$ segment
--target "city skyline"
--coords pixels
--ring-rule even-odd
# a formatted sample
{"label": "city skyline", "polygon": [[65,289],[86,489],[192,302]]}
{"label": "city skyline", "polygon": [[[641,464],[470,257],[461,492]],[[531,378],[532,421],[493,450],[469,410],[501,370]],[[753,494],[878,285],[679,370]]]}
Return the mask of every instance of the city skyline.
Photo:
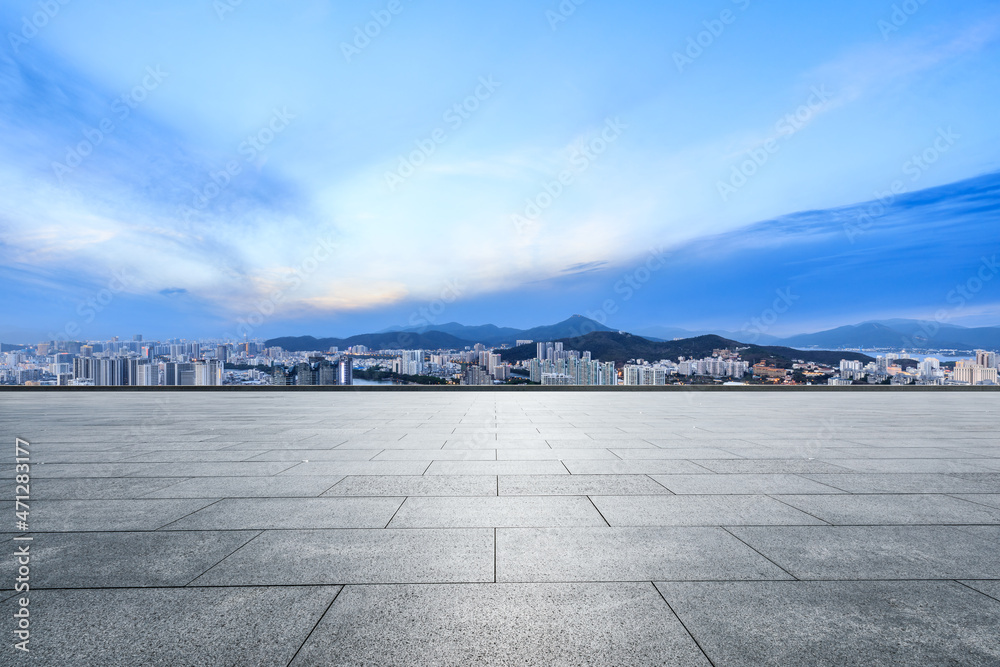
{"label": "city skyline", "polygon": [[[408,324],[432,303],[447,304],[441,320],[531,326],[552,309],[597,314],[612,299],[608,324],[622,330],[658,326],[736,330],[769,307],[780,290],[799,297],[770,333],[781,335],[894,316],[930,320],[943,309],[950,324],[998,325],[994,221],[1000,183],[995,116],[1000,14],[988,1],[952,7],[913,3],[910,11],[857,1],[840,4],[837,16],[784,3],[722,2],[716,8],[509,3],[502,8],[471,8],[452,2],[424,8],[399,0],[342,8],[323,1],[292,9],[240,3],[178,3],[169,11],[117,2],[94,12],[58,2],[50,17],[33,2],[9,2],[1,12],[0,77],[7,91],[0,118],[6,141],[0,151],[0,269],[5,280],[0,341],[42,339],[74,323],[86,338],[139,329],[159,336],[224,336],[261,314],[253,335],[346,335]],[[960,301],[949,296],[971,280],[982,285]],[[115,298],[98,309],[85,305],[107,289]],[[760,40],[775,29],[784,36],[780,44]]]}
{"label": "city skyline", "polygon": [[[982,349],[918,347],[908,351],[882,347],[876,356],[848,350],[822,350],[748,344],[713,335],[656,342],[602,327],[599,323],[576,316],[556,325],[528,330],[487,331],[495,342],[486,345],[439,332],[425,333],[398,331],[355,339],[293,338],[237,342],[214,340],[150,340],[140,334],[103,341],[50,341],[23,348],[0,350],[0,386],[115,387],[324,386],[366,384],[493,386],[500,385],[584,386],[743,385],[998,385],[998,351]],[[497,340],[519,335],[513,342]]]}

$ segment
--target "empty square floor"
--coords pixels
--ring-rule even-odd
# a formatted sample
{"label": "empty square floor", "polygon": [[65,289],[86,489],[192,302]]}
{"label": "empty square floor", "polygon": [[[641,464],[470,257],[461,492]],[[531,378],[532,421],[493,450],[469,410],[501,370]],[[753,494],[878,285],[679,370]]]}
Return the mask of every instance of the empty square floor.
{"label": "empty square floor", "polygon": [[[28,495],[28,532],[20,532],[12,515],[0,536],[7,544],[1,595],[8,638],[0,664],[95,665],[832,665],[1000,665],[1000,445],[997,434],[1000,394],[991,392],[616,392],[487,391],[223,392],[25,392],[0,392],[0,423],[8,443],[0,484],[11,498]],[[20,566],[13,553],[30,544],[30,655],[16,650],[11,639],[24,594],[14,592]],[[30,488],[18,488],[14,438],[27,441]]]}

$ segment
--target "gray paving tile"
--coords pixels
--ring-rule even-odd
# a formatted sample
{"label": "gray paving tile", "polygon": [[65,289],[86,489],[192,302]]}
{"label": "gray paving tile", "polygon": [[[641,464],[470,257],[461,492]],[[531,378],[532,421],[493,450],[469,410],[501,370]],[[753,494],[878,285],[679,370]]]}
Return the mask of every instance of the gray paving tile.
{"label": "gray paving tile", "polygon": [[410,430],[404,430],[401,437],[399,438],[398,443],[413,444],[418,443],[422,444],[427,448],[434,448],[441,449],[448,438],[444,437],[420,435],[415,433]]}
{"label": "gray paving tile", "polygon": [[850,474],[806,474],[802,477],[851,493],[971,493],[987,491],[989,487],[976,480],[970,480],[959,476],[940,473],[852,473]]}
{"label": "gray paving tile", "polygon": [[792,459],[747,459],[697,460],[697,464],[717,473],[764,474],[772,474],[827,473],[852,472],[840,465],[841,461],[834,463],[804,458]]}
{"label": "gray paving tile", "polygon": [[991,581],[982,581],[968,580],[966,581],[962,581],[961,583],[974,589],[1000,602],[1000,581],[995,580]]}
{"label": "gray paving tile", "polygon": [[[145,665],[176,665],[214,667],[221,665],[283,665],[290,661],[337,593],[340,587],[322,587],[286,589],[272,588],[193,589],[165,588],[31,591],[31,663],[54,667],[87,665],[122,666]],[[7,600],[5,615],[11,614],[16,600]],[[8,657],[14,649],[6,647]]]}
{"label": "gray paving tile", "polygon": [[499,496],[535,495],[644,495],[671,494],[668,490],[645,475],[500,475],[499,480]]}
{"label": "gray paving tile", "polygon": [[[125,477],[151,471],[157,464],[128,463],[115,463],[58,464],[36,465],[32,467],[31,474],[32,480],[52,478],[108,478]],[[146,476],[156,477],[155,473]]]}
{"label": "gray paving tile", "polygon": [[383,475],[422,475],[432,461],[428,460],[422,461],[311,461],[307,463],[300,463],[284,472],[279,476],[299,476],[303,475],[326,476]]}
{"label": "gray paving tile", "polygon": [[[52,478],[32,479],[30,486],[31,496],[33,500],[79,500],[102,499],[116,500],[140,498],[147,494],[181,482],[183,478]],[[210,493],[199,497],[212,497]]]}
{"label": "gray paving tile", "polygon": [[207,498],[288,497],[318,497],[344,478],[340,476],[325,477],[319,476],[271,476],[269,477],[200,477],[179,481],[174,484],[146,494],[144,498]]}
{"label": "gray paving tile", "polygon": [[983,579],[1000,578],[1000,561],[996,557],[996,538],[987,538],[949,526],[884,526],[870,527],[731,527],[731,532],[798,578],[834,580],[869,579]]}
{"label": "gray paving tile", "polygon": [[994,458],[1000,457],[1000,445],[993,443],[988,443],[980,445],[953,444],[949,443],[949,449],[973,455]]}
{"label": "gray paving tile", "polygon": [[1000,622],[1000,605],[952,582],[701,582],[697,583],[656,583],[668,603],[716,665],[840,665],[847,666],[892,665],[1000,665],[1000,645],[996,640],[996,628]]}
{"label": "gray paving tile", "polygon": [[[583,664],[620,665],[709,665],[704,656],[650,584],[587,584],[395,586],[346,587],[296,658],[293,666],[318,664],[439,665],[560,665]],[[433,641],[427,641],[426,618],[435,618]]]}
{"label": "gray paving tile", "polygon": [[457,437],[477,438],[490,435],[495,436],[503,435],[506,439],[518,439],[522,438],[529,439],[545,437],[538,429],[530,426],[519,427],[513,426],[502,426],[495,424],[482,424],[477,418],[455,425],[451,430],[451,434]]}
{"label": "gray paving tile", "polygon": [[878,494],[850,495],[789,495],[781,496],[782,501],[831,523],[840,525],[949,524],[1000,524],[1000,510],[979,506],[958,498],[936,494]]}
{"label": "gray paving tile", "polygon": [[435,461],[427,468],[426,475],[538,475],[569,474],[562,462],[558,461]]}
{"label": "gray paving tile", "polygon": [[924,437],[903,432],[894,434],[890,441],[883,438],[874,438],[867,436],[856,436],[849,438],[854,442],[878,448],[901,446],[933,448],[947,445],[953,447],[988,445],[989,436],[972,438],[964,436],[956,436],[956,432],[947,432],[939,434],[934,437]]}
{"label": "gray paving tile", "polygon": [[664,460],[597,461],[575,460],[565,462],[566,467],[575,475],[649,475],[685,473],[692,474],[714,474],[709,470],[689,461],[668,459]]}
{"label": "gray paving tile", "polygon": [[370,450],[345,450],[339,449],[317,450],[287,449],[285,450],[272,450],[255,454],[246,460],[251,461],[261,461],[282,462],[286,461],[296,463],[307,461],[369,461],[377,452]]}
{"label": "gray paving tile", "polygon": [[553,448],[549,449],[503,449],[495,451],[499,460],[621,460],[617,456],[607,449],[591,448]]}
{"label": "gray paving tile", "polygon": [[402,503],[403,498],[255,498],[225,499],[169,525],[169,530],[307,529],[312,528],[381,528],[385,526]]}
{"label": "gray paving tile", "polygon": [[[950,473],[973,472],[989,472],[990,468],[987,459],[939,459],[836,459],[836,464],[851,471],[860,472],[887,473]],[[819,470],[802,472],[827,472]]]}
{"label": "gray paving tile", "polygon": [[[994,508],[1000,508],[1000,494],[964,494],[960,495],[956,495],[953,497],[962,499],[966,501]],[[991,523],[993,522],[984,521],[980,523]]]}
{"label": "gray paving tile", "polygon": [[183,462],[148,464],[146,468],[129,476],[136,477],[173,477],[264,476],[275,475],[300,464],[292,462],[189,462]]}
{"label": "gray paving tile", "polygon": [[170,450],[152,451],[132,456],[126,460],[130,463],[196,463],[219,462],[237,462],[250,459],[263,452],[250,450],[239,451],[227,450],[189,450]]}
{"label": "gray paving tile", "polygon": [[982,456],[970,454],[963,454],[960,450],[944,447],[838,447],[823,449],[823,458],[868,459],[972,459],[982,458]]}
{"label": "gray paving tile", "polygon": [[614,448],[610,449],[620,458],[627,460],[686,459],[694,459],[741,458],[731,452],[713,447],[678,447],[674,448],[640,449],[620,449]]}
{"label": "gray paving tile", "polygon": [[346,442],[345,438],[313,438],[291,442],[284,441],[280,438],[245,441],[235,440],[219,441],[215,444],[220,450],[233,451],[249,451],[253,453],[277,448],[286,449],[327,451],[333,449]]}
{"label": "gray paving tile", "polygon": [[735,447],[746,447],[749,443],[740,439],[705,439],[693,441],[689,438],[677,436],[670,438],[666,438],[660,437],[651,437],[646,440],[660,448],[671,449],[698,449],[703,448],[707,450],[717,449],[728,454]]}
{"label": "gray paving tile", "polygon": [[843,492],[830,486],[793,474],[742,474],[689,475],[654,475],[652,478],[676,494],[749,494],[822,493],[826,494]]}
{"label": "gray paving tile", "polygon": [[266,532],[198,578],[193,585],[249,585],[296,586],[308,584],[462,582],[492,582],[494,577],[494,535],[491,529],[431,530],[368,530],[346,529],[342,530],[288,530]]}
{"label": "gray paving tile", "polygon": [[135,451],[129,450],[123,450],[109,451],[105,450],[91,451],[83,451],[74,448],[56,451],[50,448],[42,448],[31,453],[32,463],[39,464],[93,463],[114,463],[135,457]]}
{"label": "gray paving tile", "polygon": [[824,522],[774,499],[763,496],[738,495],[600,496],[594,495],[591,499],[611,526],[725,526],[748,525],[823,525]]}
{"label": "gray paving tile", "polygon": [[647,449],[654,450],[658,448],[647,440],[635,438],[621,439],[603,439],[583,438],[575,437],[577,438],[555,439],[550,439],[547,441],[552,448],[587,448],[610,449],[620,450],[621,449]]}
{"label": "gray paving tile", "polygon": [[[234,442],[254,444],[264,444],[272,446],[292,447],[302,442],[316,440],[330,441],[324,431],[309,431],[297,432],[291,429],[275,429],[263,430],[259,428],[253,430],[234,430],[222,433],[207,438],[202,442]],[[268,447],[261,447],[258,449],[265,449]]]}
{"label": "gray paving tile", "polygon": [[[729,456],[724,458],[742,458],[752,460],[829,460],[835,464],[837,452],[817,441],[812,440],[796,441],[794,445],[767,447],[758,445],[747,447],[728,447]],[[828,451],[831,455],[827,456]]]}
{"label": "gray paving tile", "polygon": [[970,535],[981,540],[991,541],[995,544],[1000,544],[1000,527],[993,525],[956,525],[952,527],[957,531]]}
{"label": "gray paving tile", "polygon": [[669,580],[728,580],[791,579],[787,574],[721,528],[670,527],[666,528],[519,528],[497,529],[497,582],[636,581]]}
{"label": "gray paving tile", "polygon": [[[194,531],[190,532],[142,532],[66,533],[37,535],[31,543],[31,590],[42,588],[93,588],[183,586],[255,537],[257,531],[227,531],[223,532]],[[14,558],[4,563],[4,571],[9,570],[9,582],[14,580]]]}
{"label": "gray paving tile", "polygon": [[975,491],[1000,493],[1000,473],[953,473],[948,476],[974,482],[974,487],[969,491],[974,492]]}
{"label": "gray paving tile", "polygon": [[493,461],[497,460],[496,450],[490,449],[472,450],[438,449],[434,450],[420,449],[401,450],[387,449],[377,454],[372,460],[377,461],[420,461],[427,462],[435,460],[454,461]]}
{"label": "gray paving tile", "polygon": [[604,520],[587,497],[573,496],[518,496],[514,497],[408,498],[390,522],[389,528],[510,527],[579,526],[607,526]]}
{"label": "gray paving tile", "polygon": [[497,477],[491,476],[438,475],[440,476],[348,476],[327,491],[323,496],[495,496],[497,492]]}
{"label": "gray paving tile", "polygon": [[443,448],[449,450],[474,450],[535,449],[550,449],[549,444],[544,440],[539,438],[531,439],[506,440],[500,441],[493,438],[484,438],[476,440],[470,439],[461,439],[449,438]]}
{"label": "gray paving tile", "polygon": [[30,503],[30,525],[32,531],[46,532],[93,531],[149,531],[157,529],[211,504],[214,499],[136,499],[111,501],[103,500],[46,500]]}
{"label": "gray paving tile", "polygon": [[[385,449],[402,450],[414,449],[415,450],[437,450],[441,449],[441,444],[436,446],[432,443],[424,441],[405,440],[373,440],[367,441],[349,440],[337,446],[336,450],[351,451],[372,451],[372,454]],[[442,444],[444,440],[442,437],[438,442]]]}

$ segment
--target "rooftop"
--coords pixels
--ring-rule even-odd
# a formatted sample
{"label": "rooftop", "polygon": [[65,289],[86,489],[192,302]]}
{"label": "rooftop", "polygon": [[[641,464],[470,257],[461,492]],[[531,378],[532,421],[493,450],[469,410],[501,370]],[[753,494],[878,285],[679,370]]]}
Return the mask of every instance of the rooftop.
{"label": "rooftop", "polygon": [[[349,664],[408,665],[805,665],[938,664],[993,665],[1000,663],[1000,458],[997,394],[969,392],[231,392],[21,392],[0,393],[0,422],[9,438],[3,488],[14,499],[14,436],[30,442],[30,542],[18,541],[13,515],[3,528],[9,554],[30,543],[30,650],[35,665],[316,665]],[[3,558],[4,664],[12,664],[15,558]]]}

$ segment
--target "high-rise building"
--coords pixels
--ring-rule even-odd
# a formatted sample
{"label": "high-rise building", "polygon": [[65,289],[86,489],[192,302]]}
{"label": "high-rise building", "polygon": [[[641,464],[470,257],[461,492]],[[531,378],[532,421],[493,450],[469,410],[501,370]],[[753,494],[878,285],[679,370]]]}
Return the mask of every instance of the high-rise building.
{"label": "high-rise building", "polygon": [[295,365],[296,375],[295,384],[301,386],[311,386],[316,385],[316,376],[315,372],[310,364],[305,362]]}
{"label": "high-rise building", "polygon": [[129,360],[122,358],[96,358],[92,360],[93,362],[93,382],[94,386],[127,386],[129,383]]}
{"label": "high-rise building", "polygon": [[160,373],[159,364],[151,363],[139,363],[137,367],[136,382],[136,386],[158,386],[160,381]]}
{"label": "high-rise building", "polygon": [[338,365],[338,375],[337,384],[339,385],[348,386],[353,385],[353,361],[350,355],[342,356]]}
{"label": "high-rise building", "polygon": [[919,362],[918,369],[918,374],[921,380],[931,380],[941,376],[940,367],[939,359],[928,357]]}
{"label": "high-rise building", "polygon": [[666,385],[667,369],[661,366],[639,365],[624,365],[623,372],[624,385],[631,386],[655,386]]}
{"label": "high-rise building", "polygon": [[194,382],[195,386],[221,386],[223,382],[223,376],[224,364],[217,360],[210,360],[193,364],[194,368],[195,381]]}
{"label": "high-rise building", "polygon": [[81,384],[92,383],[94,378],[94,371],[93,366],[94,359],[90,357],[78,357],[73,360],[73,374],[74,380]]}
{"label": "high-rise building", "polygon": [[997,384],[998,378],[998,369],[972,363],[969,361],[957,361],[952,376],[952,380],[959,383],[975,385],[986,384]]}
{"label": "high-rise building", "polygon": [[997,368],[997,355],[994,351],[976,350],[976,364],[990,368]]}
{"label": "high-rise building", "polygon": [[164,373],[164,386],[195,386],[196,382],[195,368],[195,364],[187,362],[169,362],[165,364]]}
{"label": "high-rise building", "polygon": [[480,386],[492,384],[492,378],[484,369],[477,365],[469,365],[462,378],[462,385]]}
{"label": "high-rise building", "polygon": [[328,360],[324,359],[317,363],[316,372],[316,384],[320,386],[331,386],[337,384],[337,367]]}
{"label": "high-rise building", "polygon": [[405,350],[401,352],[400,361],[400,373],[407,375],[421,375],[425,373],[424,362],[424,350]]}

